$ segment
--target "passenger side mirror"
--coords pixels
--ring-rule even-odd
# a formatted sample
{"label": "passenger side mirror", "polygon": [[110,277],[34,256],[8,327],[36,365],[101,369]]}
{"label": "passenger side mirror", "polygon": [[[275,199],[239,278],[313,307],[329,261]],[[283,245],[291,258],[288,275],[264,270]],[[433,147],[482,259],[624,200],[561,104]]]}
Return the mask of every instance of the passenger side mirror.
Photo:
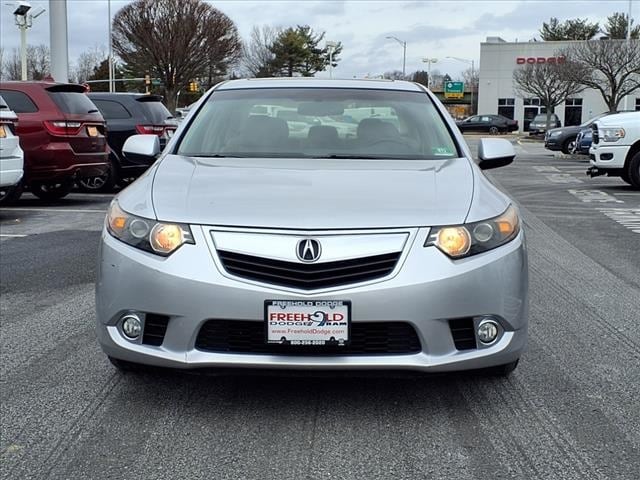
{"label": "passenger side mirror", "polygon": [[144,160],[154,159],[161,153],[159,137],[156,135],[143,134],[139,135],[134,135],[128,138],[125,142],[122,149],[124,156],[133,161],[136,161],[136,157],[144,157]]}
{"label": "passenger side mirror", "polygon": [[478,157],[479,161],[478,166],[484,170],[502,167],[512,163],[516,155],[514,147],[508,140],[502,139],[483,138],[480,141],[478,149]]}

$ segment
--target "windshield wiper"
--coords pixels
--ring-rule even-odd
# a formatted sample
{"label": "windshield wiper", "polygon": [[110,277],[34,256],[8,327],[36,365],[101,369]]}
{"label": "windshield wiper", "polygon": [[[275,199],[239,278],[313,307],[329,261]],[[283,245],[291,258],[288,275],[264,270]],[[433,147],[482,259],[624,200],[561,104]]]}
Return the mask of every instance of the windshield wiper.
{"label": "windshield wiper", "polygon": [[392,157],[386,157],[370,155],[363,155],[359,154],[355,155],[345,154],[329,154],[331,155],[318,156],[314,156],[311,158],[318,159],[386,159]]}
{"label": "windshield wiper", "polygon": [[249,157],[243,155],[223,154],[209,154],[204,153],[200,154],[181,154],[188,157],[203,158],[247,158]]}

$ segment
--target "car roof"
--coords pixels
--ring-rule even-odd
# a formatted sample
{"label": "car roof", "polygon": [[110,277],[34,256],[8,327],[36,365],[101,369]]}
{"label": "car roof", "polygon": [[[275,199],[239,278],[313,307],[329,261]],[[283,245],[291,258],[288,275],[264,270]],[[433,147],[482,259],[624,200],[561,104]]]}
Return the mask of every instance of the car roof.
{"label": "car roof", "polygon": [[424,92],[423,87],[413,82],[381,79],[322,79],[310,77],[279,77],[275,78],[257,78],[232,80],[221,83],[215,89],[220,90],[252,89],[267,88],[329,88],[362,89],[395,90],[419,92]]}

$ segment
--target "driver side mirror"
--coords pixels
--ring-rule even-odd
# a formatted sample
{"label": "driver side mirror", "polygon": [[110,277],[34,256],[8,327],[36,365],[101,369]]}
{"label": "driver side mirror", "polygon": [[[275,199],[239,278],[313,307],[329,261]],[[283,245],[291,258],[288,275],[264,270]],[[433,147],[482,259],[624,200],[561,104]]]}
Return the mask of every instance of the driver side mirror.
{"label": "driver side mirror", "polygon": [[128,138],[125,142],[122,149],[124,156],[133,161],[139,160],[145,162],[145,161],[154,160],[161,153],[159,137],[156,135],[143,134],[139,135],[134,135]]}
{"label": "driver side mirror", "polygon": [[502,139],[483,138],[480,141],[478,149],[478,166],[483,170],[497,168],[511,164],[515,158],[516,154],[514,147],[508,140]]}

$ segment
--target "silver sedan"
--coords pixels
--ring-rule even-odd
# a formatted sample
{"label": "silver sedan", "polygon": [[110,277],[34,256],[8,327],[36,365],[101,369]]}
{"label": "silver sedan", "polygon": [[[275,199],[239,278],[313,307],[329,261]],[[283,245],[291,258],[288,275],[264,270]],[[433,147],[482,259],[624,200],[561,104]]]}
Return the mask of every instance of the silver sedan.
{"label": "silver sedan", "polygon": [[123,147],[126,155],[160,156],[146,174],[112,200],[102,235],[96,297],[98,339],[104,351],[119,369],[132,369],[142,364],[178,368],[220,367],[319,370],[408,370],[428,372],[485,369],[502,375],[513,371],[526,346],[528,315],[528,268],[524,234],[515,204],[488,181],[480,170],[508,165],[516,155],[509,141],[487,138],[480,142],[477,165],[450,115],[430,92],[418,84],[397,81],[294,79],[262,79],[224,82],[207,92],[161,154],[156,135],[132,136]]}

